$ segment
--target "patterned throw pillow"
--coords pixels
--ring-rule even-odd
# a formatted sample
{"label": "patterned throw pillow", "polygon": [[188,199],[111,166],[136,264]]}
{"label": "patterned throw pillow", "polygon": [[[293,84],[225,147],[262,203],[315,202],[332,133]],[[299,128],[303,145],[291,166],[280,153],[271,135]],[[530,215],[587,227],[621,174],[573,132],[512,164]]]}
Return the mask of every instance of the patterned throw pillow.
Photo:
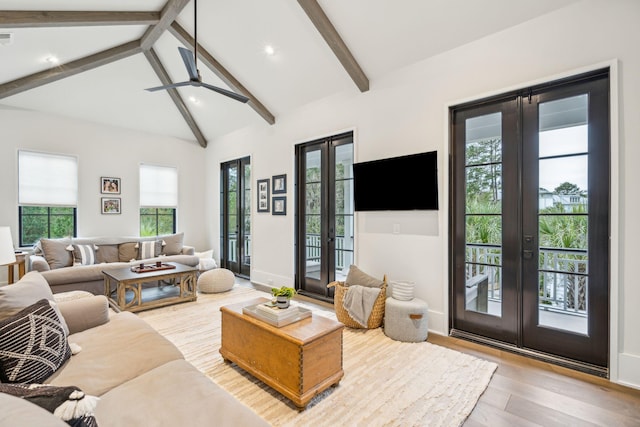
{"label": "patterned throw pillow", "polygon": [[156,257],[161,255],[162,249],[162,240],[157,240],[155,241],[142,241],[137,244],[138,250],[138,254],[137,259],[142,260]]}
{"label": "patterned throw pillow", "polygon": [[1,382],[20,383],[41,383],[54,373],[72,354],[63,328],[57,314],[46,299],[42,299],[34,304],[25,308],[13,316],[0,322],[0,378]]}
{"label": "patterned throw pillow", "polygon": [[99,248],[96,246],[91,244],[83,245],[74,244],[68,246],[66,249],[73,252],[74,266],[83,265],[91,265],[96,263],[96,250]]}
{"label": "patterned throw pillow", "polygon": [[25,400],[43,408],[74,427],[97,427],[97,423],[93,414],[97,405],[99,398],[87,395],[77,387],[73,386],[66,386],[62,387],[38,384],[0,384],[0,393],[5,393]]}

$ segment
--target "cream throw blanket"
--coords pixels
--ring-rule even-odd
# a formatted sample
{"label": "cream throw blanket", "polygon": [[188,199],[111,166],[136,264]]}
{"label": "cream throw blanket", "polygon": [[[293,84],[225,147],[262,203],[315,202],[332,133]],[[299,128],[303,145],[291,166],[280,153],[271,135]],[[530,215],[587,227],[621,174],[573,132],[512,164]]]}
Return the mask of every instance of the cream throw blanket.
{"label": "cream throw blanket", "polygon": [[343,306],[354,320],[362,326],[366,328],[372,310],[375,302],[379,295],[381,289],[356,285],[353,285],[348,287],[345,295],[343,299]]}

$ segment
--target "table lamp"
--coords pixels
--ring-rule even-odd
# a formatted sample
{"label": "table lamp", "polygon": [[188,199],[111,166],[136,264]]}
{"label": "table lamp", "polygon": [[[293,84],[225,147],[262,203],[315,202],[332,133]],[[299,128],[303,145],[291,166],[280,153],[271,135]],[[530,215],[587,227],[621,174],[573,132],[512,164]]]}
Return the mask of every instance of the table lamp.
{"label": "table lamp", "polygon": [[14,248],[11,234],[10,227],[6,226],[0,226],[0,265],[5,265],[14,263],[16,261]]}

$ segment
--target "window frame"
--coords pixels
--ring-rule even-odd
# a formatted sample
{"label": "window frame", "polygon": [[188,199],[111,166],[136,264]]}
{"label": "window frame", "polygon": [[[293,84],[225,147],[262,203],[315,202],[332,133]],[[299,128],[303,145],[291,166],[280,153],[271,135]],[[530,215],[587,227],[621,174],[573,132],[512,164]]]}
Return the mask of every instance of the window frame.
{"label": "window frame", "polygon": [[[71,237],[77,237],[77,207],[45,206],[19,205],[18,211],[19,229],[18,233],[19,237],[19,247],[23,248],[33,246],[41,238],[57,238],[70,237],[67,235],[56,235],[52,236],[51,231],[51,216],[64,216],[61,214],[52,214],[50,210],[60,208],[73,209],[71,214],[73,222],[73,233]],[[39,237],[33,242],[24,242],[23,223],[24,216],[47,216],[47,234]],[[29,207],[42,208],[47,208],[47,214],[27,214],[23,213],[23,208],[31,208]]]}
{"label": "window frame", "polygon": [[[163,235],[176,233],[176,213],[177,209],[168,207],[140,207],[140,228],[139,233],[141,237],[147,237]],[[164,232],[160,233],[159,226],[161,217],[169,216],[169,214],[163,214],[159,213],[159,209],[171,210],[172,224],[172,228],[171,232],[167,233]],[[144,234],[142,228],[143,220],[142,222],[143,217],[155,217],[155,234]],[[142,210],[153,210],[155,213],[143,213]]]}

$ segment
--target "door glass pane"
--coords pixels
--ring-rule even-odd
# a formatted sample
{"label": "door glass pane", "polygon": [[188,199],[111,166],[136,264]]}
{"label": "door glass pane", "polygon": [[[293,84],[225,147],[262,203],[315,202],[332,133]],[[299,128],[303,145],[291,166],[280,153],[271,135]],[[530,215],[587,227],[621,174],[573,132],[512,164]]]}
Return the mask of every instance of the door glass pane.
{"label": "door glass pane", "polygon": [[242,207],[243,211],[243,242],[244,247],[243,254],[243,264],[250,267],[251,245],[251,168],[250,164],[244,164],[244,178],[243,182],[244,192],[244,202]]}
{"label": "door glass pane", "polygon": [[584,334],[588,334],[588,223],[588,119],[587,115],[588,99],[587,94],[543,103],[539,107],[539,179],[538,240],[539,244],[538,283],[539,288],[538,307],[538,325]]}
{"label": "door glass pane", "polygon": [[237,232],[238,228],[237,223],[237,212],[238,170],[236,166],[228,168],[228,178],[227,183],[228,187],[227,198],[227,226],[229,231],[228,242],[228,262],[238,262],[237,255]]}
{"label": "door glass pane", "polygon": [[502,265],[502,117],[500,112],[468,119],[465,123],[465,186],[466,190],[465,201],[465,240],[466,244],[465,257],[465,309],[501,317],[502,311],[501,279]]}
{"label": "door glass pane", "polygon": [[353,202],[353,153],[352,144],[345,144],[335,147],[335,167],[334,171],[335,179],[334,203],[335,209],[335,263],[334,276],[336,281],[344,281],[348,272],[349,267],[353,262],[353,243],[354,239],[353,220],[354,211]]}
{"label": "door glass pane", "polygon": [[321,239],[321,215],[322,211],[321,186],[322,175],[321,164],[321,152],[317,150],[305,152],[306,177],[305,186],[305,198],[306,202],[305,209],[305,258],[306,262],[305,275],[307,277],[319,280],[320,278],[321,257],[322,253]]}

